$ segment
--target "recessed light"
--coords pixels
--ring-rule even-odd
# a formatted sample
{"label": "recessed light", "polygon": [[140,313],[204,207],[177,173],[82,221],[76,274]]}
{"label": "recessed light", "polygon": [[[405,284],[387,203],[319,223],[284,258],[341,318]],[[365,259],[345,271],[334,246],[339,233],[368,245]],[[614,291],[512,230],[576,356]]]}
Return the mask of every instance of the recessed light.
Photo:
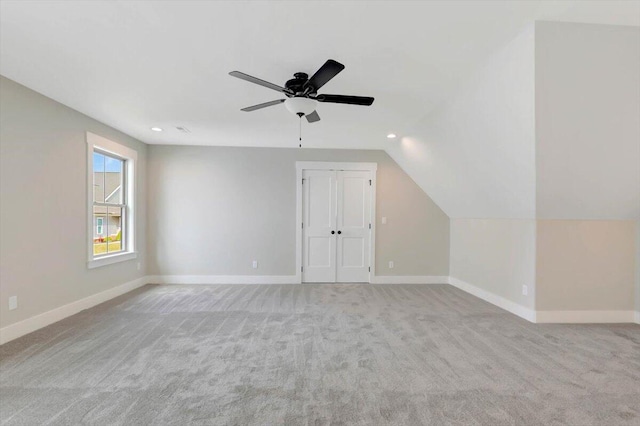
{"label": "recessed light", "polygon": [[163,131],[163,129],[158,127],[152,127],[151,129],[152,131],[161,132]]}
{"label": "recessed light", "polygon": [[394,139],[398,136],[396,135],[397,134],[391,133],[387,135],[387,138],[390,139]]}

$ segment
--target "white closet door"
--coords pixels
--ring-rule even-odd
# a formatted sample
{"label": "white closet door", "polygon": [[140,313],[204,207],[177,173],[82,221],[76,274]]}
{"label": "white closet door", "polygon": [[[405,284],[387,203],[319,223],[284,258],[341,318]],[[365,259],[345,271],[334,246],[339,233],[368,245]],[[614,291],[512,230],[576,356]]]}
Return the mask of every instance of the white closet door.
{"label": "white closet door", "polygon": [[328,170],[304,170],[303,175],[303,267],[302,276],[303,282],[335,282],[336,276],[336,172]]}
{"label": "white closet door", "polygon": [[370,253],[371,193],[371,175],[369,171],[337,171],[337,261],[336,278],[338,282],[369,282]]}

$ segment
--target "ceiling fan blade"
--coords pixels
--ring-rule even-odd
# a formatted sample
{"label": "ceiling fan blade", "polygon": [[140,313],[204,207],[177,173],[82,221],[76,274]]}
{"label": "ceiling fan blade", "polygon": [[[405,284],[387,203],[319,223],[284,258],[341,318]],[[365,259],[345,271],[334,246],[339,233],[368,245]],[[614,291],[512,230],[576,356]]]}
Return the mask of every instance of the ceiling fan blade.
{"label": "ceiling fan blade", "polygon": [[320,121],[320,118],[317,112],[318,111],[313,111],[312,113],[308,114],[305,116],[308,122],[311,123],[315,122]]}
{"label": "ceiling fan blade", "polygon": [[276,100],[259,104],[241,109],[242,111],[249,112],[253,111],[267,107],[277,105],[284,102],[286,100],[284,99],[278,99],[280,100]]}
{"label": "ceiling fan blade", "polygon": [[319,102],[335,103],[346,104],[358,105],[369,106],[374,102],[374,98],[372,97],[351,96],[345,95],[341,95],[321,94],[323,95],[318,95],[315,99]]}
{"label": "ceiling fan blade", "polygon": [[328,59],[320,68],[305,84],[304,87],[305,89],[312,88],[313,92],[317,91],[319,89],[334,77],[346,67],[342,64],[332,59]]}
{"label": "ceiling fan blade", "polygon": [[263,80],[249,75],[238,71],[233,71],[228,74],[235,77],[261,86],[266,87],[279,92],[285,93],[289,92],[285,88],[269,82]]}

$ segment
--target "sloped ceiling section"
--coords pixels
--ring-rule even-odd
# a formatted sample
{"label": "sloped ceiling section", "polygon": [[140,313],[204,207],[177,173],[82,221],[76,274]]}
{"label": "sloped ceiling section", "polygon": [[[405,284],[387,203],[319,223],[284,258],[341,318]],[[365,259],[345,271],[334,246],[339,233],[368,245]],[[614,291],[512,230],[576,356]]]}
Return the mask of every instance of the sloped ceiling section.
{"label": "sloped ceiling section", "polygon": [[442,105],[418,123],[403,137],[386,148],[387,152],[451,218],[535,218],[535,147],[534,28],[532,24],[517,37],[494,54],[474,76],[461,87],[453,100]]}

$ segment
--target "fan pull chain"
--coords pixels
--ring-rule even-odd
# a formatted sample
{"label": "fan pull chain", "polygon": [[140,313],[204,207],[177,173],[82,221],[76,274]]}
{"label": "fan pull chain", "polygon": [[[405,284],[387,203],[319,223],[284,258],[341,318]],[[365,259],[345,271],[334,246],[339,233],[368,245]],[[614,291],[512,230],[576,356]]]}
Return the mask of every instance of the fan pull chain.
{"label": "fan pull chain", "polygon": [[303,115],[302,114],[298,114],[299,118],[299,147],[301,148],[302,145],[301,144],[302,139],[301,136],[301,120]]}

